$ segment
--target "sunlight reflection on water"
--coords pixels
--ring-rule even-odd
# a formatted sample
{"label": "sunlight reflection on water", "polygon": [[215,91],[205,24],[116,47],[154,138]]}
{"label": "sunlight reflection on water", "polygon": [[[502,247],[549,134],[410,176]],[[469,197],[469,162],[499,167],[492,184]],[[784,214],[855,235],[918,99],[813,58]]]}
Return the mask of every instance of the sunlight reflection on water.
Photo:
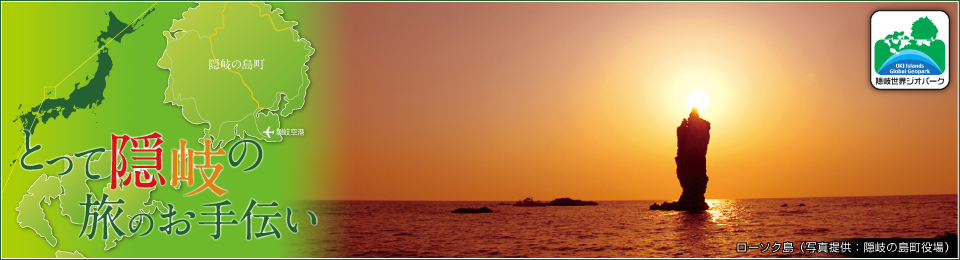
{"label": "sunlight reflection on water", "polygon": [[721,226],[726,225],[726,221],[736,214],[736,212],[734,209],[735,203],[733,200],[719,199],[707,199],[706,201],[710,208],[707,212],[712,216],[711,221],[716,224]]}

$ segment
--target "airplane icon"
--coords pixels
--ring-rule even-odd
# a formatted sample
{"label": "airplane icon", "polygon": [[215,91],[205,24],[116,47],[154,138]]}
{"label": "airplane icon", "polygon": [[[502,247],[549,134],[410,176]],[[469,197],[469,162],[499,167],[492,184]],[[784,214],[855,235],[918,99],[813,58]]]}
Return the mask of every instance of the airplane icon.
{"label": "airplane icon", "polygon": [[270,132],[271,134],[270,127],[269,125],[267,129],[267,130],[262,133],[266,134],[267,138],[270,138]]}

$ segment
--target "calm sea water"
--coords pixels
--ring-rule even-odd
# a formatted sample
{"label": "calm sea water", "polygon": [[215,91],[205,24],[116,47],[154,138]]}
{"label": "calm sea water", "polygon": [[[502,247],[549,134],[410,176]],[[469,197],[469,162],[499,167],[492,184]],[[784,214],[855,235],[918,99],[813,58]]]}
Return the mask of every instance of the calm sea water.
{"label": "calm sea water", "polygon": [[[943,231],[958,232],[958,204],[957,195],[908,196],[719,200],[708,200],[711,210],[696,214],[679,212],[647,210],[648,206],[656,201],[598,201],[600,206],[562,207],[519,207],[495,205],[500,202],[374,201],[310,201],[304,206],[317,213],[321,223],[310,232],[303,232],[304,240],[301,255],[313,257],[803,257],[811,255],[759,253],[757,249],[742,255],[734,250],[737,242],[756,244],[763,242],[804,241],[830,241],[834,238],[932,238]],[[451,214],[458,207],[482,207],[492,208],[495,213],[477,214]],[[835,257],[839,255],[812,255],[819,257]],[[797,207],[801,202],[808,206]]]}

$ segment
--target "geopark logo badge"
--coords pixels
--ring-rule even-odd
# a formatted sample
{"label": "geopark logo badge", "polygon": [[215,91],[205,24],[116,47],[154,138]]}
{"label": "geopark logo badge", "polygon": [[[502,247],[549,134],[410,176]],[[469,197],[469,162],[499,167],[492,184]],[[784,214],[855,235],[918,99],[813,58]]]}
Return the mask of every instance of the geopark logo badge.
{"label": "geopark logo badge", "polygon": [[949,56],[950,23],[948,15],[942,11],[877,11],[871,17],[870,33],[871,47],[870,61],[871,73],[871,84],[878,89],[944,89],[949,82],[950,71]]}

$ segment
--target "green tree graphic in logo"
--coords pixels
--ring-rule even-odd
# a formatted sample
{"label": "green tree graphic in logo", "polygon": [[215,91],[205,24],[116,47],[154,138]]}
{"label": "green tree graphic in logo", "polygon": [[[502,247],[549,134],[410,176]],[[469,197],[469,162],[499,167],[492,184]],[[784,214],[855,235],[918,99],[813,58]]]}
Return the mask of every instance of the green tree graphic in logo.
{"label": "green tree graphic in logo", "polygon": [[875,62],[874,70],[879,72],[887,60],[894,55],[907,50],[913,50],[921,52],[927,55],[940,69],[945,68],[945,53],[946,47],[943,41],[936,38],[939,30],[928,17],[921,17],[912,24],[910,35],[905,35],[904,31],[896,31],[892,34],[887,35],[884,39],[876,41],[874,50]]}

